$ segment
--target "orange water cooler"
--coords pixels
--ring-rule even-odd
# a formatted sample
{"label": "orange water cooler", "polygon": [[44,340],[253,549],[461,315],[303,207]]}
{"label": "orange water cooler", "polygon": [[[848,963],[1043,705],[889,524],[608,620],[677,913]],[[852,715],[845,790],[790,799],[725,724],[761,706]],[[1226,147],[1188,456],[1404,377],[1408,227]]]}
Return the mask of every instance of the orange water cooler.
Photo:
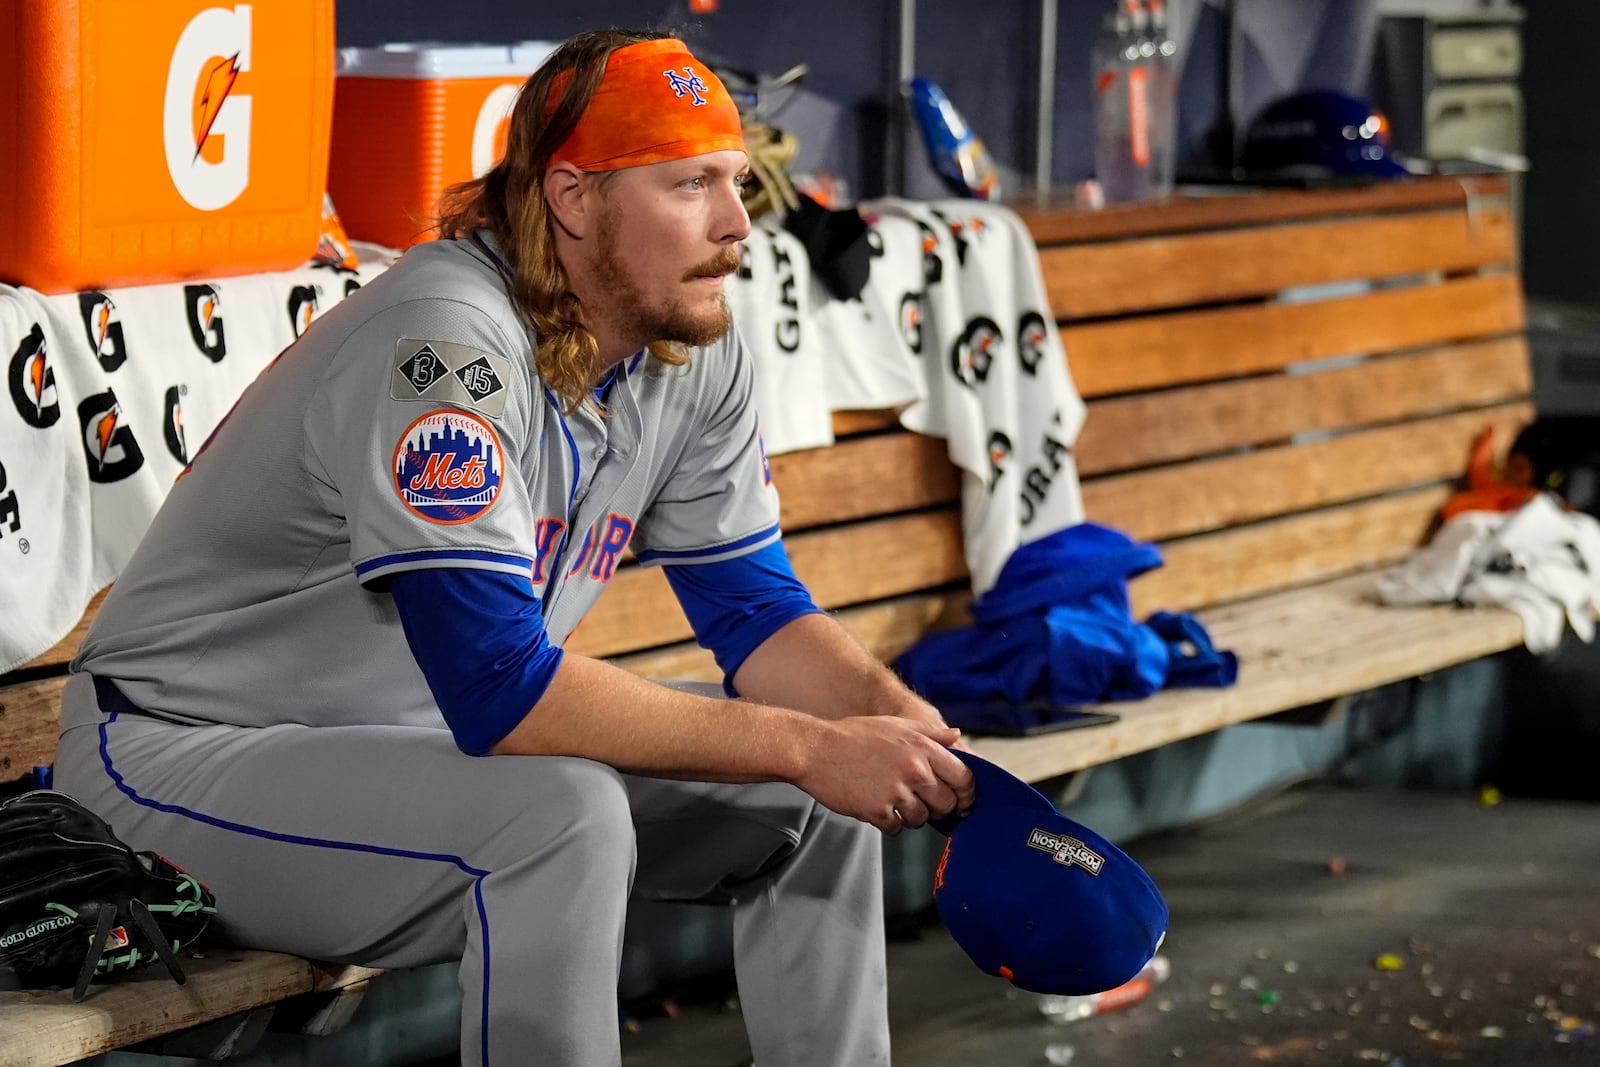
{"label": "orange water cooler", "polygon": [[335,59],[334,0],[138,0],[5,0],[0,35],[0,141],[14,157],[0,172],[0,280],[51,293],[285,269],[303,264],[317,247],[325,182]]}
{"label": "orange water cooler", "polygon": [[328,189],[350,237],[402,249],[427,238],[438,197],[450,185],[485,173],[503,154],[506,124],[518,90],[555,46],[544,41],[501,46],[475,45],[392,44],[370,49],[345,48],[339,52]]}

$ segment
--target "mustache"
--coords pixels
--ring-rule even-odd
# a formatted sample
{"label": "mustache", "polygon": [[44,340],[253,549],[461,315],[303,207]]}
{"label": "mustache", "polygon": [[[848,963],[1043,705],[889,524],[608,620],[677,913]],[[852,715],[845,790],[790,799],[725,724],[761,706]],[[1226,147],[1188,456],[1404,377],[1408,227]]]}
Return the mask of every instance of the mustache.
{"label": "mustache", "polygon": [[737,247],[728,247],[689,270],[684,277],[683,281],[691,281],[701,278],[725,276],[737,270],[740,264],[740,255]]}

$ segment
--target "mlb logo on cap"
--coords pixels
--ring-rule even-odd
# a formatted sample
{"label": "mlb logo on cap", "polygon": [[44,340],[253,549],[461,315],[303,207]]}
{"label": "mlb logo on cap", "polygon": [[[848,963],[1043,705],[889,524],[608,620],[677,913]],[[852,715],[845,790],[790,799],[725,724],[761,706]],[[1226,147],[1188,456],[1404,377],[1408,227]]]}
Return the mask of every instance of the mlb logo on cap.
{"label": "mlb logo on cap", "polygon": [[1047,994],[1079,995],[1107,991],[1131,979],[1154,955],[1166,932],[1168,907],[1152,880],[1131,858],[1095,832],[1063,816],[1039,791],[980,757],[957,750],[974,774],[976,794],[973,810],[965,817],[935,820],[930,824],[950,836],[934,877],[934,901],[951,936],[981,970],[1010,980],[1017,988]]}

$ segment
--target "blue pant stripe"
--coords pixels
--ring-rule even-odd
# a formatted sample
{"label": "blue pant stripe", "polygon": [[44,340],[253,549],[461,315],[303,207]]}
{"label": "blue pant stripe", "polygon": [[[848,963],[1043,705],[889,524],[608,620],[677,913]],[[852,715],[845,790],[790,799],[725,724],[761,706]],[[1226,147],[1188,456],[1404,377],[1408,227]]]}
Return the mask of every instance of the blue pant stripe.
{"label": "blue pant stripe", "polygon": [[108,747],[108,726],[118,720],[119,713],[113,712],[99,725],[99,748],[105,770],[120,791],[141,806],[170,814],[174,814],[221,829],[278,842],[453,864],[463,872],[474,877],[474,894],[480,921],[483,961],[482,1025],[481,1030],[483,1066],[489,1066],[488,1030],[490,974],[490,944],[487,913],[482,891],[482,880],[492,872],[469,865],[460,857],[447,854],[424,852],[275,832],[204,814],[185,807],[156,801],[142,795],[129,784],[114,766]]}

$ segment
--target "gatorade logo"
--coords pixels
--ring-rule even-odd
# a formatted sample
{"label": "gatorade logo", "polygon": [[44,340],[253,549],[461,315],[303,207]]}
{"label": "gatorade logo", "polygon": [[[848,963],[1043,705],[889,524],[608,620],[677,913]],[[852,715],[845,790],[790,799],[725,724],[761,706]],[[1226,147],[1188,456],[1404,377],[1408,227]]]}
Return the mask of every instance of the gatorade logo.
{"label": "gatorade logo", "polygon": [[220,310],[220,294],[214,286],[207,284],[191,284],[184,288],[188,322],[192,338],[200,351],[214,363],[222,361],[226,354],[226,345],[224,323]]}
{"label": "gatorade logo", "polygon": [[1006,470],[1013,448],[1011,438],[1002,431],[996,430],[991,433],[988,443],[989,474],[986,484],[987,492],[992,495]]}
{"label": "gatorade logo", "polygon": [[1045,355],[1045,346],[1048,339],[1047,329],[1043,315],[1035,311],[1027,311],[1021,317],[1018,330],[1018,347],[1020,363],[1023,371],[1030,376],[1036,376],[1039,366]]}
{"label": "gatorade logo", "polygon": [[173,386],[166,391],[164,401],[163,436],[168,451],[178,463],[185,466],[189,464],[181,405],[181,397],[187,390],[187,386]]}
{"label": "gatorade logo", "polygon": [[923,349],[924,337],[924,294],[908,292],[901,297],[898,319],[899,327],[903,341],[914,354],[920,355]]}
{"label": "gatorade logo", "polygon": [[477,178],[488,172],[504,154],[508,123],[521,85],[509,84],[496,87],[484,100],[474,124],[471,151],[472,178]]}
{"label": "gatorade logo", "polygon": [[951,349],[950,368],[953,376],[969,387],[975,388],[978,384],[986,381],[1002,339],[998,324],[991,319],[980,316],[970,321]]}
{"label": "gatorade logo", "polygon": [[163,141],[169,173],[180,196],[193,207],[207,212],[223,208],[237,200],[249,183],[250,142],[252,98],[235,90],[238,77],[251,69],[251,5],[243,4],[231,8],[217,7],[202,10],[186,25],[172,53],[165,90],[163,117]]}
{"label": "gatorade logo", "polygon": [[292,287],[287,302],[287,308],[292,330],[296,338],[302,336],[317,313],[318,307],[317,292],[313,287],[305,285]]}
{"label": "gatorade logo", "polygon": [[130,428],[125,424],[121,407],[112,389],[85,399],[78,407],[82,437],[91,481],[101,483],[118,481],[135,473],[143,464],[144,456]]}
{"label": "gatorade logo", "polygon": [[[22,523],[19,502],[16,489],[7,489],[7,476],[4,466],[0,463],[0,538],[7,532],[15,533],[21,530]],[[26,538],[16,541],[19,550],[25,553],[28,549]]]}
{"label": "gatorade logo", "polygon": [[925,287],[929,287],[942,281],[943,269],[942,261],[938,254],[939,243],[937,233],[918,218],[915,221],[920,233],[923,259],[923,279]]}
{"label": "gatorade logo", "polygon": [[[951,236],[957,255],[958,265],[965,266],[967,257],[967,252],[969,243],[965,235],[967,225],[960,220],[936,210],[929,208],[929,214],[944,224]],[[971,227],[975,233],[982,228],[975,224]],[[925,251],[927,246],[925,241]]]}
{"label": "gatorade logo", "polygon": [[79,293],[80,308],[89,344],[106,373],[116,371],[125,361],[127,357],[122,324],[117,314],[115,305],[106,293],[95,291]]}
{"label": "gatorade logo", "polygon": [[20,344],[10,363],[8,377],[11,394],[19,415],[31,426],[42,429],[47,428],[59,420],[60,410],[54,373],[49,361],[45,336],[40,325],[35,322],[30,331]]}

